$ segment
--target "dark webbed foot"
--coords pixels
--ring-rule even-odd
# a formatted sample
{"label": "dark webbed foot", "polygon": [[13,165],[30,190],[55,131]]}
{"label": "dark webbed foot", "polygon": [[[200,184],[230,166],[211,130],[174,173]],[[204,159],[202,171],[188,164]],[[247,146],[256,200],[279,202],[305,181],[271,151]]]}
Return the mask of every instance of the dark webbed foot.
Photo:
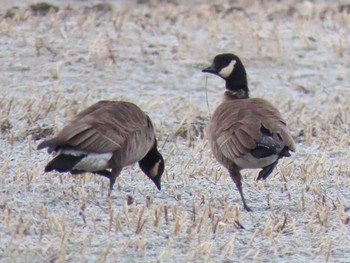
{"label": "dark webbed foot", "polygon": [[251,212],[253,210],[250,208],[245,204],[244,207],[246,211]]}
{"label": "dark webbed foot", "polygon": [[242,177],[239,170],[229,170],[230,176],[236,185],[237,188],[240,194],[243,204],[244,207],[246,211],[252,211],[248,206],[246,203],[243,193],[242,186]]}
{"label": "dark webbed foot", "polygon": [[242,187],[242,183],[241,182],[237,184],[236,185],[238,190],[240,194],[245,210],[249,212],[252,211],[248,206],[246,203],[243,193]]}

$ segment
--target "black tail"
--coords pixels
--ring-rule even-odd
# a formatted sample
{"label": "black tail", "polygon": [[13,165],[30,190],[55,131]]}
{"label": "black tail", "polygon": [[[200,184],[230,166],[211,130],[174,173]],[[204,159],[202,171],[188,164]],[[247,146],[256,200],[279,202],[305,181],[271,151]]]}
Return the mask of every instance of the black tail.
{"label": "black tail", "polygon": [[61,144],[61,143],[56,137],[42,142],[37,146],[37,150],[43,149],[44,148],[48,148],[48,152],[50,153],[57,150],[58,148]]}
{"label": "black tail", "polygon": [[261,140],[257,142],[257,146],[255,149],[251,150],[251,154],[256,158],[261,159],[259,158],[264,158],[273,155],[278,155],[280,159],[281,158],[286,157],[290,157],[289,148],[290,147],[285,146],[284,142],[283,141],[278,134],[273,134],[268,130],[262,126],[261,128],[262,136]]}
{"label": "black tail", "polygon": [[285,146],[281,152],[280,154],[280,158],[285,157],[290,157],[291,155],[289,151],[290,151],[289,147]]}
{"label": "black tail", "polygon": [[259,172],[259,177],[258,175],[257,180],[263,179],[266,180],[266,179],[272,172],[277,164],[279,160],[280,159],[284,157],[290,157],[291,155],[289,152],[289,148],[286,146],[285,146],[280,153],[277,160],[273,163],[265,167]]}
{"label": "black tail", "polygon": [[258,178],[257,176],[257,181],[262,179],[266,180],[266,179],[273,171],[278,162],[279,159],[278,158],[275,162],[265,167],[263,167],[263,168],[259,173]]}
{"label": "black tail", "polygon": [[57,156],[48,163],[45,168],[45,172],[49,172],[53,170],[55,170],[59,172],[67,172],[71,170],[79,161],[85,157],[86,157],[86,155],[76,156],[70,155],[60,154]]}

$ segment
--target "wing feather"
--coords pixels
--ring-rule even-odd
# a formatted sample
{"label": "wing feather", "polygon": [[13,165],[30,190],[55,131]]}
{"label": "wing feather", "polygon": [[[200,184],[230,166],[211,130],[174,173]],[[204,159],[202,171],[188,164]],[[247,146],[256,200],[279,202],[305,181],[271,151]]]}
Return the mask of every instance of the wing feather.
{"label": "wing feather", "polygon": [[[260,136],[254,137],[253,135],[255,134],[251,134],[243,129],[242,130],[243,125],[238,129],[236,130],[235,134],[237,137],[239,141],[245,149],[251,149],[256,147],[256,141],[259,137]],[[257,129],[252,129],[257,131],[259,130]]]}
{"label": "wing feather", "polygon": [[261,99],[242,99],[240,100],[231,100],[223,102],[215,111],[209,126],[210,140],[216,142],[217,147],[225,157],[231,160],[242,156],[246,154],[257,147],[257,143],[262,139],[262,135],[261,128],[264,127],[272,134],[277,134],[284,144],[292,150],[296,148],[286,123],[277,109],[273,105],[266,101]]}
{"label": "wing feather", "polygon": [[114,152],[124,147],[128,139],[136,134],[143,129],[152,129],[150,132],[153,132],[153,127],[149,122],[148,116],[138,107],[131,103],[125,102],[101,101],[91,106],[78,114],[68,125],[63,128],[56,138],[59,145],[55,145],[55,147],[73,147],[77,150],[99,153]]}

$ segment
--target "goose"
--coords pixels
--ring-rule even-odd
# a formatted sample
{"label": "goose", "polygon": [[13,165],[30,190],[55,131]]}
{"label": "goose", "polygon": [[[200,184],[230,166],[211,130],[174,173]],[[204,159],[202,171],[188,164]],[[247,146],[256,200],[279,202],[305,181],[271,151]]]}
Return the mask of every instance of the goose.
{"label": "goose", "polygon": [[295,144],[287,125],[280,113],[272,104],[265,100],[260,98],[250,98],[245,67],[237,55],[229,53],[216,55],[210,66],[202,70],[202,72],[210,73],[221,77],[226,83],[226,89],[222,103],[216,108],[208,125],[208,139],[212,153],[218,162],[227,169],[240,194],[244,207],[247,211],[251,211],[246,202],[243,194],[242,185],[242,176],[240,171],[243,169],[255,169],[262,168],[256,180],[266,179],[272,172],[281,158],[291,156],[290,152],[295,150]]}
{"label": "goose", "polygon": [[164,159],[157,149],[157,141],[151,119],[139,107],[132,103],[121,101],[100,101],[87,108],[75,116],[75,118],[64,127],[54,138],[43,141],[37,147],[38,150],[48,147],[48,153],[55,152],[55,157],[45,166],[45,172],[57,171],[60,172],[69,172],[72,174],[77,174],[89,172],[103,176],[110,180],[109,192],[108,195],[110,195],[116,180],[123,168],[138,162],[141,169],[154,183],[159,190],[161,190],[161,177],[164,171]]}

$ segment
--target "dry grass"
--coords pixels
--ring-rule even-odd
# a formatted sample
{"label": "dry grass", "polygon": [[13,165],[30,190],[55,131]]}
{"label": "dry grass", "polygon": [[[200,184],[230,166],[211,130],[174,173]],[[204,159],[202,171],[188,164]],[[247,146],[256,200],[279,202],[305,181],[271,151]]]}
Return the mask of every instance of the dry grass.
{"label": "dry grass", "polygon": [[[145,4],[125,2],[95,5],[78,1],[68,6],[54,2],[54,6],[37,11],[28,3],[0,10],[1,57],[0,74],[0,262],[228,262],[345,262],[350,260],[349,244],[350,240],[350,169],[349,165],[350,123],[349,97],[350,25],[349,6],[336,1],[315,3],[287,0],[279,2],[257,1],[219,2],[213,5],[208,1],[138,1]],[[214,55],[223,52],[236,52],[243,60],[247,68],[252,96],[266,98],[279,107],[287,120],[297,143],[297,153],[281,162],[267,182],[255,182],[256,171],[246,171],[244,179],[245,194],[253,213],[243,212],[239,195],[227,174],[213,159],[207,146],[203,129],[209,115],[205,87],[206,80],[200,69],[209,63]],[[39,141],[57,131],[80,110],[101,99],[122,99],[134,102],[147,111],[155,123],[166,162],[162,191],[158,192],[136,166],[125,169],[118,180],[111,198],[107,197],[108,181],[90,174],[79,176],[54,173],[44,174],[42,169],[50,156],[35,150]],[[223,81],[210,76],[207,85],[210,111],[216,107],[223,92]]]}

